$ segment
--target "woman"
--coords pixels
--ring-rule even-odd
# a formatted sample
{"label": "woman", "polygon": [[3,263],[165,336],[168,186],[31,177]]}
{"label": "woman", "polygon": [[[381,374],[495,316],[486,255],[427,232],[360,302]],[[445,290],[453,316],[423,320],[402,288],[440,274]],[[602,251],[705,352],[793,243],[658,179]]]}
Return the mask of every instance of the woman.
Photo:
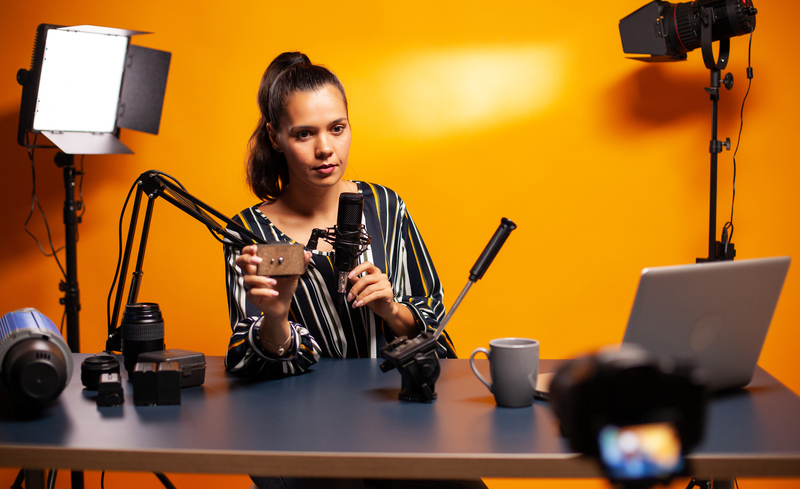
{"label": "woman", "polygon": [[[336,225],[339,195],[344,192],[358,192],[364,196],[363,222],[372,242],[348,277],[351,285],[345,303],[337,297],[337,272],[332,265],[330,244],[321,241],[318,250],[306,251],[307,271],[300,277],[274,278],[255,275],[260,258],[255,255],[255,246],[245,247],[240,253],[230,246],[226,250],[229,311],[233,332],[226,357],[226,368],[241,376],[267,376],[302,373],[320,357],[377,357],[382,346],[399,336],[416,337],[421,331],[434,331],[443,318],[442,287],[420,234],[397,193],[379,185],[341,179],[348,164],[351,135],[345,91],[337,77],[326,68],[312,64],[303,53],[282,53],[269,65],[262,79],[258,97],[261,116],[252,138],[247,171],[249,185],[262,202],[241,212],[235,219],[268,241],[308,242],[314,228],[326,229]],[[445,333],[439,339],[439,356],[456,357],[449,339]]]}
{"label": "woman", "polygon": [[[379,348],[399,336],[416,337],[421,331],[434,331],[444,316],[441,284],[419,233],[398,194],[380,185],[342,180],[348,161],[351,137],[345,93],[340,81],[327,69],[312,64],[303,53],[282,53],[269,65],[261,81],[258,98],[261,117],[251,140],[251,152],[248,164],[248,183],[262,202],[245,210],[233,218],[267,241],[308,242],[314,228],[331,228],[337,221],[339,195],[344,192],[360,192],[364,197],[363,224],[373,241],[348,276],[351,286],[344,302],[337,297],[338,273],[332,265],[330,244],[321,242],[318,250],[305,251],[306,271],[301,277],[274,278],[255,275],[260,258],[255,255],[255,246],[245,246],[239,254],[233,247],[226,247],[228,298],[233,331],[225,361],[227,369],[243,377],[300,374],[321,357],[377,357]],[[394,481],[328,480],[252,477],[259,488],[321,488],[485,488],[481,481]],[[439,339],[439,356],[456,357],[449,339],[445,333]]]}

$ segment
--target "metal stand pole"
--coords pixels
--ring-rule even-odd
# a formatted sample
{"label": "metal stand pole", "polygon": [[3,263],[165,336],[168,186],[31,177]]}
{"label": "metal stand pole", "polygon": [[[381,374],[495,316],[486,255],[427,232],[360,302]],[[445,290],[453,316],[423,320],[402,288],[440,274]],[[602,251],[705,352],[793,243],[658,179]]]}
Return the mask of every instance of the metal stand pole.
{"label": "metal stand pole", "polygon": [[[65,191],[63,218],[65,229],[66,275],[66,281],[61,281],[59,287],[65,296],[59,302],[64,305],[65,309],[67,328],[67,343],[70,349],[74,354],[80,352],[80,332],[79,323],[80,299],[79,286],[77,276],[77,226],[80,220],[77,214],[77,206],[74,193],[76,171],[74,165],[74,156],[59,152],[55,158],[55,164],[63,169],[63,175]],[[72,489],[84,489],[84,475],[82,471],[71,471]],[[39,486],[38,473],[36,478],[31,487]]]}
{"label": "metal stand pole", "polygon": [[[727,66],[730,50],[730,39],[726,38],[719,41],[719,54],[718,59],[714,59],[712,47],[712,37],[713,9],[706,8],[701,11],[701,43],[704,62],[711,73],[711,86],[705,89],[710,95],[712,103],[712,133],[709,147],[710,157],[710,193],[708,243],[708,258],[696,258],[698,263],[722,260],[732,260],[735,255],[734,246],[725,247],[726,243],[717,242],[716,236],[717,190],[718,154],[725,148],[730,150],[730,138],[724,142],[717,140],[718,114],[718,104],[720,95],[721,79],[721,70]],[[729,72],[721,83],[729,90],[733,87],[733,77]]]}
{"label": "metal stand pole", "polygon": [[718,110],[720,79],[720,70],[716,69],[711,69],[711,89],[709,92],[711,96],[712,106],[712,126],[710,150],[710,194],[708,258],[710,262],[716,258],[716,228],[717,196],[718,154],[715,147],[715,142],[717,141],[718,119]]}
{"label": "metal stand pole", "polygon": [[64,293],[64,297],[60,299],[60,303],[64,305],[65,309],[67,329],[67,343],[73,353],[80,353],[80,337],[79,324],[80,298],[77,274],[77,225],[79,221],[77,213],[74,189],[76,171],[74,167],[74,156],[58,152],[55,158],[55,164],[63,169],[63,174],[65,193],[63,216],[65,232],[66,270],[66,281],[61,281],[59,288]]}

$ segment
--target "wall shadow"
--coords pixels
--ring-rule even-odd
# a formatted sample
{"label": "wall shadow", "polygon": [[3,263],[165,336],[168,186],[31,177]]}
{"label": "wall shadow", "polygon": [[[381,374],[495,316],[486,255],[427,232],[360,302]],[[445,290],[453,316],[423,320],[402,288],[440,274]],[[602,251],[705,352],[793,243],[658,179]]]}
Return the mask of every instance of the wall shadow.
{"label": "wall shadow", "polygon": [[[639,131],[655,130],[691,121],[707,121],[710,135],[712,105],[709,94],[704,89],[710,86],[710,71],[687,70],[684,63],[692,63],[688,61],[683,63],[646,63],[639,62],[642,66],[628,75],[610,89],[607,94],[608,112],[617,123],[617,128],[632,129]],[[723,121],[737,116],[741,100],[735,100],[732,96],[733,92],[721,87],[718,120]],[[740,77],[739,83],[746,83],[746,77]]]}
{"label": "wall shadow", "polygon": [[[0,154],[3,158],[3,177],[0,181],[0,205],[4,211],[0,217],[0,224],[6,231],[4,239],[0,241],[0,266],[4,267],[8,262],[17,260],[21,251],[38,251],[34,242],[25,232],[23,227],[31,208],[32,174],[31,165],[25,148],[17,144],[18,112],[13,112],[0,115]],[[63,243],[64,237],[63,213],[56,211],[63,207],[64,196],[62,171],[52,162],[57,150],[51,149],[36,149],[34,153],[35,162],[37,195],[40,203],[47,213],[48,220],[54,243]],[[47,251],[46,235],[39,210],[35,209],[28,226],[37,236]],[[37,144],[50,144],[45,137],[38,137]]]}
{"label": "wall shadow", "polygon": [[[25,222],[31,212],[32,174],[31,163],[25,148],[17,144],[18,111],[0,114],[0,153],[3,163],[3,177],[0,181],[0,205],[3,210],[0,220],[0,224],[6,231],[0,243],[0,270],[10,264],[40,254],[35,242],[24,230]],[[63,170],[55,164],[54,159],[58,149],[34,149],[34,162],[36,181],[36,192],[38,200],[44,210],[55,247],[63,246],[65,237],[63,213],[65,194]],[[86,182],[81,189],[88,208],[102,204],[94,201],[93,194],[105,184],[124,178],[115,162],[118,155],[103,156],[103,164],[95,164],[97,156],[89,156],[85,158],[83,167],[86,174]],[[46,252],[50,252],[44,221],[38,208],[35,206],[27,227],[37,238]],[[35,143],[43,145],[52,145],[46,138],[40,135]],[[80,156],[75,155],[75,169],[81,169]],[[79,199],[78,184],[76,180],[75,198]],[[59,257],[63,262],[63,251]],[[79,225],[79,240],[81,230]],[[32,136],[28,141],[33,142]]]}

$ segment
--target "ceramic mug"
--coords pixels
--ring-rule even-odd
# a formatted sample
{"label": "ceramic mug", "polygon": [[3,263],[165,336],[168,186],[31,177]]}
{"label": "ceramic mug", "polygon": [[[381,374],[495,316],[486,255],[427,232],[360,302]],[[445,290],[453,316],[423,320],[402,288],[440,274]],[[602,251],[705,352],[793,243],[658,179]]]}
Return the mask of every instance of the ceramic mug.
{"label": "ceramic mug", "polygon": [[[498,338],[490,341],[490,349],[478,348],[471,353],[470,364],[474,373],[493,394],[498,406],[507,407],[524,407],[532,405],[534,398],[538,374],[539,354],[539,341],[525,338]],[[476,355],[481,352],[487,355],[490,363],[491,383],[482,377],[475,366],[474,359]]]}

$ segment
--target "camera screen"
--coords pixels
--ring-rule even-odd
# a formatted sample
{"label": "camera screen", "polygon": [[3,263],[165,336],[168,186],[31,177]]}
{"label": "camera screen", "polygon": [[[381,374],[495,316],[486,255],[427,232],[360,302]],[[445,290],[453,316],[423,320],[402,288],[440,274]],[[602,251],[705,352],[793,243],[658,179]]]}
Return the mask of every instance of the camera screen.
{"label": "camera screen", "polygon": [[669,423],[652,423],[619,427],[610,425],[601,429],[598,435],[598,441],[601,461],[611,480],[662,478],[680,472],[683,468],[680,438],[673,425]]}

